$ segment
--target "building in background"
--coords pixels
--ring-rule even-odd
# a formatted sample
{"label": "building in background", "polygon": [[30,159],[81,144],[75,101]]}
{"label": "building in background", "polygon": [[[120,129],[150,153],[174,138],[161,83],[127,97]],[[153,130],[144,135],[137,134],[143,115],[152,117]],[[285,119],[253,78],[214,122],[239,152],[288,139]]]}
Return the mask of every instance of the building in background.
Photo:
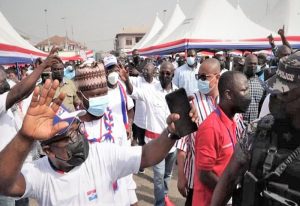
{"label": "building in background", "polygon": [[[85,50],[86,48],[84,45],[76,41],[72,40],[71,40],[67,37],[63,37],[55,35],[36,44],[35,47],[43,51],[48,52],[49,52],[52,47],[55,46],[61,48],[65,51],[76,51]],[[49,47],[50,45],[50,49]]]}
{"label": "building in background", "polygon": [[121,52],[119,53],[131,51],[135,44],[139,42],[145,34],[147,30],[148,29],[144,28],[140,27],[142,28],[123,28],[123,29],[120,33],[116,34],[114,45],[114,48],[116,52]]}

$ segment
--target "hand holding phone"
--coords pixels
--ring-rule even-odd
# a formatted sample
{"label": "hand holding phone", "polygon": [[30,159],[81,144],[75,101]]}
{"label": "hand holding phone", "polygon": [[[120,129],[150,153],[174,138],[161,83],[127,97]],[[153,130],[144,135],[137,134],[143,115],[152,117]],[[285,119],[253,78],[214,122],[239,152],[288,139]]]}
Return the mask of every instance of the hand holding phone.
{"label": "hand holding phone", "polygon": [[198,128],[196,123],[192,121],[191,117],[189,115],[191,108],[185,89],[181,88],[179,89],[166,95],[165,98],[167,102],[169,109],[171,113],[176,113],[180,115],[180,119],[176,121],[175,122],[176,134],[181,137],[185,136],[194,132],[197,131]]}

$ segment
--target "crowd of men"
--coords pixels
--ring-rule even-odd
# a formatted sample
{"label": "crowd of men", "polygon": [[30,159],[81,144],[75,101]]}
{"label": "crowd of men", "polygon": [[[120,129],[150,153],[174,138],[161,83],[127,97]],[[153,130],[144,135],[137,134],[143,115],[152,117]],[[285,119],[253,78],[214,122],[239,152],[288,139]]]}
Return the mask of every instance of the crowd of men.
{"label": "crowd of men", "polygon": [[[212,205],[298,205],[300,201],[300,187],[299,164],[300,142],[298,137],[300,125],[299,113],[300,89],[300,52],[294,51],[284,37],[284,28],[278,31],[282,39],[283,45],[275,46],[272,36],[268,37],[273,50],[273,59],[263,53],[256,54],[250,53],[240,56],[230,56],[225,53],[217,54],[211,58],[197,56],[196,50],[188,50],[185,57],[178,54],[167,57],[153,58],[144,58],[140,56],[138,50],[134,50],[131,57],[125,59],[109,54],[97,62],[91,58],[80,64],[72,62],[64,63],[56,54],[58,48],[53,48],[45,60],[38,59],[35,64],[26,66],[22,73],[15,68],[0,68],[0,126],[2,133],[0,140],[0,205],[8,206],[17,205],[28,205],[28,198],[36,199],[39,205],[139,205],[132,174],[144,172],[144,168],[153,166],[154,206],[175,205],[168,196],[169,184],[175,162],[178,169],[177,187],[181,195],[186,198],[185,205],[207,206]],[[179,137],[174,123],[181,117],[177,114],[171,114],[164,96],[182,87],[190,97],[191,110],[189,115],[198,127],[197,131],[183,137]]]}

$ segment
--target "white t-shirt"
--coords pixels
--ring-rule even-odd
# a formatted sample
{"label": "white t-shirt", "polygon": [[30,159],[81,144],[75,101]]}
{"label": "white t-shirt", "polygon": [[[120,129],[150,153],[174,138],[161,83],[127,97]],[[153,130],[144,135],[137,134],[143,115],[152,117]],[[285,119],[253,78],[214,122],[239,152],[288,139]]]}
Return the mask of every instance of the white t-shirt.
{"label": "white t-shirt", "polygon": [[93,143],[94,142],[105,142],[114,143],[120,146],[128,145],[127,144],[127,136],[125,126],[122,121],[122,119],[117,117],[115,113],[108,107],[105,112],[102,118],[97,120],[95,120],[88,122],[84,122],[86,132],[86,136],[89,141]]}
{"label": "white t-shirt", "polygon": [[18,130],[16,123],[14,119],[14,116],[11,110],[11,109],[6,110],[6,101],[8,93],[9,92],[7,92],[0,95],[0,129],[1,133],[0,142],[0,151],[2,151],[7,144],[13,139],[16,134]]}
{"label": "white t-shirt", "polygon": [[[125,123],[123,119],[123,118],[127,119],[127,123],[128,122],[128,118],[127,111],[131,110],[134,106],[134,103],[132,99],[126,92],[126,86],[124,85],[119,80],[117,84],[117,87],[113,89],[109,88],[108,90],[109,102],[109,108],[111,108],[114,114],[115,119],[116,118],[119,118]],[[122,106],[123,108],[124,106],[124,112],[123,110]],[[122,96],[121,94],[122,91]]]}
{"label": "white t-shirt", "polygon": [[113,188],[111,186],[114,181],[131,173],[137,173],[140,167],[142,150],[140,146],[134,147],[120,147],[116,145],[108,143],[103,143],[99,144],[90,144],[89,154],[87,160],[81,165],[73,169],[67,173],[56,172],[51,166],[47,157],[42,158],[31,163],[25,164],[22,170],[26,183],[26,189],[23,197],[28,197],[36,199],[39,205],[44,206],[53,206],[51,205],[68,206],[81,205],[88,206],[92,205],[119,206],[125,206],[130,205],[127,198],[116,201]]}
{"label": "white t-shirt", "polygon": [[[145,129],[146,127],[146,107],[145,102],[137,99],[135,103],[135,107],[134,122],[138,127]],[[149,89],[154,88],[154,84],[155,85],[159,82],[155,77],[151,83],[148,83],[143,77],[139,76],[137,77],[130,77],[130,81],[133,86],[137,88]]]}
{"label": "white t-shirt", "polygon": [[[92,140],[93,144],[104,143],[110,143],[125,147],[129,147],[131,142],[127,140],[127,136],[125,126],[120,118],[108,107],[104,115],[101,119],[88,122],[84,122],[86,132],[86,136],[88,140]],[[115,199],[117,202],[122,201],[126,198],[130,197],[133,194],[128,194],[129,190],[133,190],[133,193],[136,188],[136,184],[133,179],[132,174],[117,180],[117,188],[114,193],[115,193]]]}

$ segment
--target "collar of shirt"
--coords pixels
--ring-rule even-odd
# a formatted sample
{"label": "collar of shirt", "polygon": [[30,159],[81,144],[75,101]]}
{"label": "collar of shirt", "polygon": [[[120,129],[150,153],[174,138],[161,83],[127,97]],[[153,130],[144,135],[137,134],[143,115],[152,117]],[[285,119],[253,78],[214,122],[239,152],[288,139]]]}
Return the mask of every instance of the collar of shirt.
{"label": "collar of shirt", "polygon": [[157,82],[157,85],[160,85],[158,87],[159,91],[163,92],[164,93],[170,93],[176,90],[177,89],[178,89],[171,81],[171,87],[170,91],[168,91],[162,88],[161,83],[159,82]]}
{"label": "collar of shirt", "polygon": [[232,119],[228,118],[228,117],[218,105],[217,108],[219,111],[219,115],[220,119],[225,126],[226,128],[230,128],[234,131],[231,132],[234,132],[236,125],[235,121],[233,120],[235,119]]}

